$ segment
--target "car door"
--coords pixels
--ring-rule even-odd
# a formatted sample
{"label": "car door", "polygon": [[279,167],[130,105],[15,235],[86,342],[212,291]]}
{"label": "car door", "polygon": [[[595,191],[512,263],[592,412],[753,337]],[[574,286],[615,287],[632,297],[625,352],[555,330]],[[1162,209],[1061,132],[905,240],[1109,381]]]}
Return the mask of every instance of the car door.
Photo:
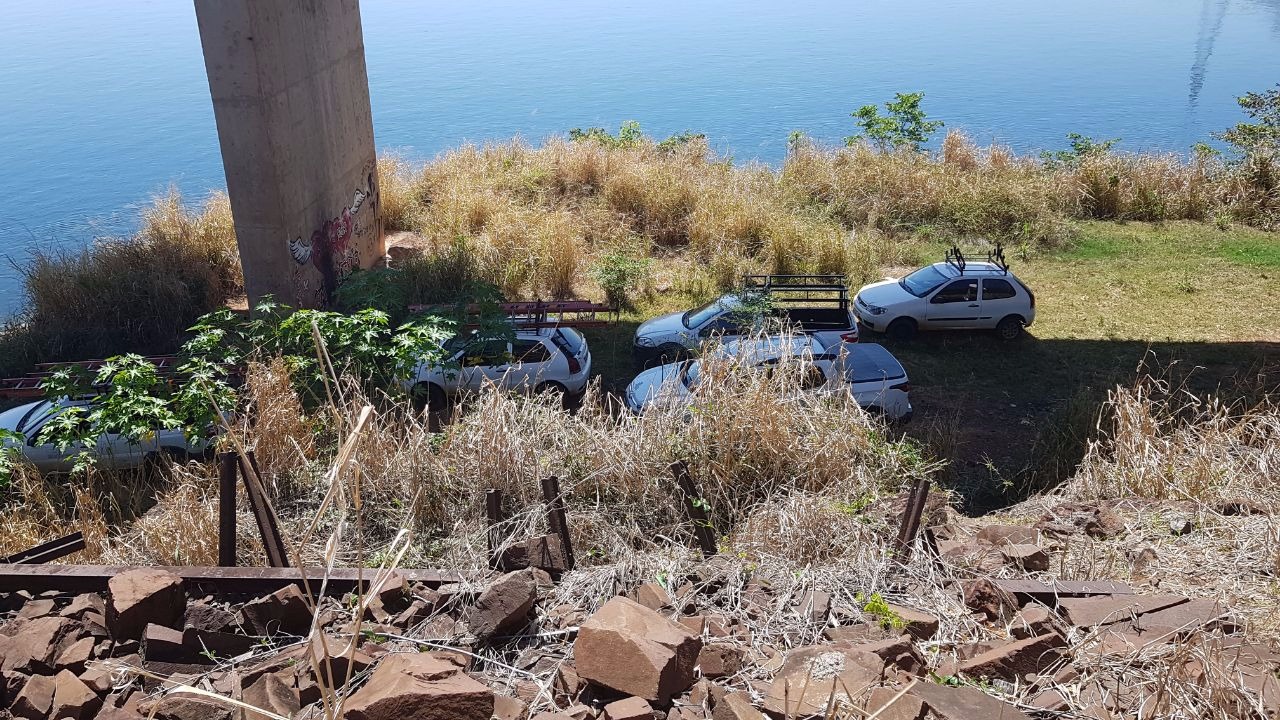
{"label": "car door", "polygon": [[563,378],[553,377],[551,373],[552,355],[540,339],[518,339],[512,343],[512,351],[513,362],[509,369],[505,380],[507,387],[514,389],[532,389],[542,382],[549,380],[557,380],[563,382]]}
{"label": "car door", "polygon": [[926,306],[926,325],[933,329],[970,328],[978,326],[981,307],[979,299],[979,278],[960,278],[946,284],[931,296]]}
{"label": "car door", "polygon": [[984,278],[982,282],[981,299],[981,310],[979,322],[980,327],[987,328],[994,328],[1001,319],[1011,314],[1021,314],[1018,307],[1019,303],[1016,290],[1013,283],[1004,278]]}
{"label": "car door", "polygon": [[510,344],[504,340],[486,340],[470,343],[463,352],[461,358],[461,368],[459,372],[459,390],[478,391],[491,383],[505,388],[504,376],[510,368],[511,352]]}

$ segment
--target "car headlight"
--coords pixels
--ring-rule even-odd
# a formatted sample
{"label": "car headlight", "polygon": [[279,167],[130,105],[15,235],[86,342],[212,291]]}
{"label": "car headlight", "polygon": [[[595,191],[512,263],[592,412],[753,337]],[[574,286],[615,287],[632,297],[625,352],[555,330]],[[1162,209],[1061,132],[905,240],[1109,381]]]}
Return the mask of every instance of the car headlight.
{"label": "car headlight", "polygon": [[655,343],[653,339],[649,337],[645,336],[637,336],[635,342],[636,345],[640,347],[654,347]]}
{"label": "car headlight", "polygon": [[878,316],[879,315],[883,315],[887,310],[883,307],[871,305],[867,305],[867,308],[870,314]]}

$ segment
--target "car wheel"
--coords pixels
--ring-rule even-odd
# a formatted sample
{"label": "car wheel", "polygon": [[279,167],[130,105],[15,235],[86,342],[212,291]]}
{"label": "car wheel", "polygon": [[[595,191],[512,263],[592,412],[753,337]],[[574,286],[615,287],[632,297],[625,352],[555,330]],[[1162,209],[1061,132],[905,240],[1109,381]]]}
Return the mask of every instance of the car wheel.
{"label": "car wheel", "polygon": [[663,365],[682,360],[689,355],[688,349],[681,345],[673,343],[668,343],[660,347],[652,365]]}
{"label": "car wheel", "polygon": [[1002,319],[997,325],[995,329],[997,335],[1003,340],[1010,341],[1015,340],[1020,337],[1024,329],[1024,322],[1022,317],[1015,315],[1010,315]]}
{"label": "car wheel", "polygon": [[411,391],[411,398],[414,410],[419,413],[425,411],[433,413],[438,413],[444,410],[446,405],[446,400],[443,390],[433,383],[422,382],[414,385]]}
{"label": "car wheel", "polygon": [[567,390],[564,386],[557,382],[548,381],[538,384],[534,390],[537,395],[554,398],[558,398],[559,403],[563,408],[567,395]]}
{"label": "car wheel", "polygon": [[910,318],[903,317],[896,319],[889,324],[886,330],[886,335],[892,339],[901,341],[910,340],[916,335],[918,328],[916,321]]}

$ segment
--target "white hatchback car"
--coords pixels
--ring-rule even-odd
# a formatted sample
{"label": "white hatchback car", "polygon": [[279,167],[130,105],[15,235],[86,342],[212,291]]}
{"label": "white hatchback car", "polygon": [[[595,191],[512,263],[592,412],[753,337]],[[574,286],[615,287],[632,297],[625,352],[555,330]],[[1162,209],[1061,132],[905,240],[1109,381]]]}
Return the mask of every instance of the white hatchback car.
{"label": "white hatchback car", "polygon": [[136,468],[165,455],[177,461],[203,453],[210,447],[207,441],[190,441],[180,429],[158,429],[144,438],[135,440],[124,435],[107,433],[98,437],[92,448],[74,446],[61,451],[56,445],[38,441],[43,428],[61,409],[74,406],[89,408],[93,402],[86,400],[61,400],[56,401],[44,400],[15,407],[0,413],[0,428],[23,436],[3,438],[5,448],[18,448],[25,459],[42,472],[66,472],[72,470],[77,456],[87,450],[94,458],[97,467],[104,469],[119,469]]}
{"label": "white hatchback car", "polygon": [[404,385],[418,402],[433,410],[442,409],[450,398],[463,393],[478,391],[489,385],[513,392],[548,392],[570,397],[580,396],[586,390],[591,370],[591,357],[585,337],[571,326],[517,329],[512,339],[484,340],[471,335],[460,335],[445,343],[446,362],[442,364],[421,363]]}
{"label": "white hatchback car", "polygon": [[[895,422],[908,422],[914,413],[909,399],[910,384],[905,370],[896,358],[880,344],[844,343],[839,334],[830,332],[790,337],[776,336],[731,341],[720,347],[719,354],[753,368],[767,368],[787,358],[806,361],[804,384],[807,391],[846,391],[867,411]],[[701,376],[702,360],[692,359],[651,368],[639,374],[628,387],[625,398],[628,408],[637,413],[659,404],[686,405],[690,403]]]}
{"label": "white hatchback car", "polygon": [[958,329],[994,329],[999,337],[1008,340],[1016,339],[1035,320],[1035,296],[1027,286],[1010,272],[1004,263],[991,261],[959,263],[950,260],[924,267],[900,279],[891,278],[862,287],[855,297],[854,312],[859,322],[869,330],[883,332],[896,339],[909,339],[919,330]]}

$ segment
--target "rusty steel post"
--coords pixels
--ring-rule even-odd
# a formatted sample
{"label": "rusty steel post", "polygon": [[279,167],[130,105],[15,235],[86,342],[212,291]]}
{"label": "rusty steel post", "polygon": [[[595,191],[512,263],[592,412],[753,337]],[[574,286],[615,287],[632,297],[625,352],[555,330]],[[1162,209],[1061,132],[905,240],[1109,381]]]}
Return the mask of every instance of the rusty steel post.
{"label": "rusty steel post", "polygon": [[228,567],[236,565],[237,550],[236,543],[237,524],[236,519],[236,503],[238,472],[238,460],[235,452],[223,452],[218,454],[219,470],[219,541],[218,545],[219,559],[219,566]]}
{"label": "rusty steel post", "polygon": [[895,554],[902,563],[910,559],[914,543],[919,531],[921,521],[931,484],[928,479],[919,479],[914,483],[902,516],[900,529],[895,548]]}
{"label": "rusty steel post", "polygon": [[541,483],[544,499],[547,505],[548,521],[551,531],[559,536],[564,556],[565,570],[573,570],[575,562],[570,533],[567,521],[567,512],[561,491],[558,477],[550,476],[543,479]]}
{"label": "rusty steel post", "polygon": [[706,505],[689,473],[687,462],[682,460],[674,463],[670,466],[670,471],[681,491],[689,519],[693,525],[696,539],[704,557],[711,557],[718,552],[716,534],[706,510]]}
{"label": "rusty steel post", "polygon": [[487,523],[487,542],[489,557],[489,564],[491,569],[498,569],[500,562],[500,554],[498,550],[501,543],[500,532],[500,526],[503,521],[502,512],[502,490],[491,488],[485,492]]}

